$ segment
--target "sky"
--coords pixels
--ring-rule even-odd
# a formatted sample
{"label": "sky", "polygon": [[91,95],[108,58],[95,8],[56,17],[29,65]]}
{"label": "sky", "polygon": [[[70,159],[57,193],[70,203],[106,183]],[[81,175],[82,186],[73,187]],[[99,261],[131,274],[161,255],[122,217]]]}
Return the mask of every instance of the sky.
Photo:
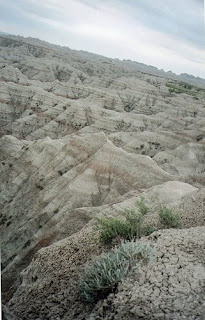
{"label": "sky", "polygon": [[112,58],[127,59],[155,66],[166,71],[171,70],[177,74],[188,73],[205,78],[205,39],[204,0],[88,0],[0,0],[0,30],[11,34],[34,37],[56,44],[67,46],[72,49],[83,50],[103,55]]}

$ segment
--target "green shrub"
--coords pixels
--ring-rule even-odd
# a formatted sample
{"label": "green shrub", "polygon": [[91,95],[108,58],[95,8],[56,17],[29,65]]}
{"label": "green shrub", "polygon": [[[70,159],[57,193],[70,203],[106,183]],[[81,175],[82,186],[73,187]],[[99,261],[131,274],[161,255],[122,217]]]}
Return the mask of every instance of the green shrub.
{"label": "green shrub", "polygon": [[96,228],[99,232],[99,236],[100,242],[104,245],[108,245],[112,244],[113,240],[119,241],[123,239],[130,241],[134,239],[139,239],[143,236],[148,236],[155,231],[159,229],[166,228],[177,228],[181,227],[179,214],[175,213],[170,209],[163,207],[160,210],[158,215],[159,219],[158,224],[156,227],[149,225],[144,222],[145,215],[148,213],[149,209],[144,203],[144,198],[141,197],[137,203],[138,211],[133,210],[135,209],[126,210],[124,219],[116,218],[97,218]]}
{"label": "green shrub", "polygon": [[144,219],[144,215],[146,215],[141,213],[141,212],[138,213],[133,210],[127,210],[126,215],[126,222],[129,227],[129,234],[131,239],[136,238],[140,239],[143,234],[144,224],[143,226]]}
{"label": "green shrub", "polygon": [[193,86],[187,83],[182,83],[182,84],[184,87],[185,88],[189,90],[190,90],[194,87]]}
{"label": "green shrub", "polygon": [[111,244],[113,239],[120,239],[131,240],[137,238],[141,238],[146,229],[146,234],[148,234],[148,227],[151,232],[151,227],[148,226],[144,226],[144,217],[150,209],[144,204],[144,198],[141,198],[137,203],[139,213],[134,210],[127,210],[125,213],[125,219],[113,218],[97,218],[97,224],[96,228],[100,231],[100,242],[103,244]]}
{"label": "green shrub", "polygon": [[98,300],[106,297],[110,292],[115,292],[119,283],[132,271],[137,267],[139,263],[143,261],[146,262],[153,257],[153,251],[150,246],[132,241],[130,242],[122,242],[120,246],[114,248],[109,252],[105,254],[101,254],[98,259],[91,264],[92,265],[86,267],[82,276],[79,282],[80,295],[83,300],[87,302],[94,302]]}
{"label": "green shrub", "polygon": [[154,227],[149,225],[145,225],[143,228],[143,234],[144,236],[148,236],[154,232],[154,231],[158,230],[158,229]]}
{"label": "green shrub", "polygon": [[171,88],[168,88],[169,92],[171,93],[175,92],[175,89]]}
{"label": "green shrub", "polygon": [[139,210],[140,212],[143,216],[149,212],[149,208],[144,204],[144,198],[142,197],[141,196],[140,200],[137,201],[137,206],[138,204]]}
{"label": "green shrub", "polygon": [[130,227],[126,222],[126,221],[116,218],[97,218],[97,224],[96,229],[100,231],[100,241],[101,243],[106,245],[111,243],[113,239],[119,238],[130,240]]}
{"label": "green shrub", "polygon": [[172,209],[169,209],[165,207],[164,207],[160,209],[159,214],[159,228],[177,228],[181,226],[180,222],[180,218],[179,214],[175,213],[174,213]]}

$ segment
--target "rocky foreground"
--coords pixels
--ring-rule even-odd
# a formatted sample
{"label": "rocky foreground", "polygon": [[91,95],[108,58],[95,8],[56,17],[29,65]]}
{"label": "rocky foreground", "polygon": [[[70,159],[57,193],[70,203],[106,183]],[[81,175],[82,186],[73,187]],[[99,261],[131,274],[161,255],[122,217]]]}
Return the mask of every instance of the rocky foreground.
{"label": "rocky foreground", "polygon": [[[55,46],[33,39],[0,37],[0,76],[1,134],[0,145],[1,195],[0,199],[1,213],[2,279],[2,295],[5,319],[19,320],[96,319],[191,319],[204,319],[205,313],[205,106],[205,90],[185,83],[139,72],[132,64]],[[126,209],[136,208],[136,202],[142,195],[150,209],[147,219],[152,225],[156,224],[157,212],[162,205],[180,212],[182,229],[160,230],[140,240],[155,248],[156,256],[154,261],[140,269],[122,282],[117,291],[95,305],[83,303],[79,297],[77,282],[85,264],[91,261],[105,249],[99,243],[93,228],[95,216],[122,216]]]}

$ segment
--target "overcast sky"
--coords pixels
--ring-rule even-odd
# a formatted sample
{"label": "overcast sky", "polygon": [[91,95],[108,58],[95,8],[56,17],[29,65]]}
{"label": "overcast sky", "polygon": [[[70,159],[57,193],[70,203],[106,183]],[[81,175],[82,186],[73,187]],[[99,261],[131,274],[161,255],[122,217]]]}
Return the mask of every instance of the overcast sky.
{"label": "overcast sky", "polygon": [[204,0],[198,0],[85,0],[0,0],[0,30],[9,33],[40,38],[49,42],[66,46],[72,48],[101,54],[109,57],[132,60],[155,66],[166,71],[171,70],[177,74],[185,72],[205,78],[205,36],[204,13]]}

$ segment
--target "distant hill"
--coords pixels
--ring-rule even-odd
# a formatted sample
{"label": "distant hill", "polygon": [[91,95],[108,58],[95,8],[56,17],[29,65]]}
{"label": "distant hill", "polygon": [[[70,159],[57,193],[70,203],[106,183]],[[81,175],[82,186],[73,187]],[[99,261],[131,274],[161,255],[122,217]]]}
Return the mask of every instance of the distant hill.
{"label": "distant hill", "polygon": [[36,38],[11,35],[4,32],[0,32],[0,36],[5,36],[14,39],[19,40],[36,45],[43,46],[49,48],[55,48],[62,51],[67,52],[65,51],[73,52],[77,53],[82,56],[86,56],[87,59],[91,58],[93,59],[103,61],[101,60],[109,61],[117,65],[120,65],[130,69],[130,71],[138,71],[152,75],[161,77],[171,79],[188,83],[200,87],[205,88],[205,79],[191,75],[186,73],[181,73],[179,76],[171,71],[166,72],[162,69],[158,69],[158,68],[151,65],[146,65],[146,64],[130,60],[126,60],[114,59],[106,57],[93,53],[81,50],[79,51],[70,49],[69,47],[62,46],[48,43],[48,42]]}
{"label": "distant hill", "polygon": [[205,79],[191,75],[186,73],[182,73],[179,75],[176,74],[171,71],[166,72],[162,69],[158,69],[158,68],[153,66],[129,60],[123,60],[122,62],[126,64],[128,64],[133,68],[134,68],[139,71],[150,74],[158,76],[165,78],[169,78],[174,80],[186,82],[191,84],[205,88]]}

